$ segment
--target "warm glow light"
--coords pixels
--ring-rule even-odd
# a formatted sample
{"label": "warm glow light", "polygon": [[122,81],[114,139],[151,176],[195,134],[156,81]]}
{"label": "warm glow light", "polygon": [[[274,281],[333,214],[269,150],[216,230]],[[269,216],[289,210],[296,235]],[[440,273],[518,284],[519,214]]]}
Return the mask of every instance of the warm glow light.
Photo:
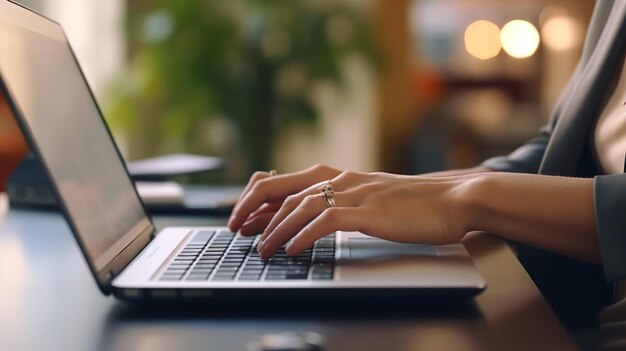
{"label": "warm glow light", "polygon": [[480,59],[488,59],[497,56],[501,49],[500,38],[500,30],[494,23],[484,20],[479,20],[470,24],[465,31],[464,40],[466,49],[471,55]]}
{"label": "warm glow light", "polygon": [[548,48],[555,50],[565,50],[574,48],[582,41],[582,29],[577,21],[570,17],[564,16],[556,16],[546,20],[541,29],[541,34],[543,41]]}
{"label": "warm glow light", "polygon": [[540,38],[537,29],[529,22],[521,20],[514,20],[507,23],[501,30],[500,37],[503,49],[511,56],[517,58],[525,58],[534,54],[538,47]]}

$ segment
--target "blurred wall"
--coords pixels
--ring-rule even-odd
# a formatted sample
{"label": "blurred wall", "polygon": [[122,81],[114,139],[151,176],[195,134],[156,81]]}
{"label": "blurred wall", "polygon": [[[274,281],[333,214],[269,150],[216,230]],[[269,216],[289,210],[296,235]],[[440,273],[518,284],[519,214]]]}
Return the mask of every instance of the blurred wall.
{"label": "blurred wall", "polygon": [[287,135],[276,142],[274,154],[274,163],[276,168],[282,172],[287,172],[303,169],[315,164],[324,164],[343,169],[366,171],[375,171],[378,167],[378,157],[377,110],[378,104],[375,78],[370,68],[357,57],[345,61],[343,69],[347,79],[345,90],[339,91],[334,87],[323,84],[319,85],[314,95],[315,104],[321,113],[319,123],[316,127],[302,126],[294,129]]}
{"label": "blurred wall", "polygon": [[[300,170],[315,164],[326,164],[340,169],[364,171],[374,171],[380,169],[381,149],[381,135],[379,78],[389,71],[384,67],[380,73],[374,73],[371,67],[357,57],[352,57],[344,62],[343,69],[347,81],[342,90],[322,83],[318,86],[313,97],[320,114],[319,124],[315,127],[305,126],[296,127],[288,134],[276,141],[273,160],[276,169],[285,172]],[[375,22],[378,17],[376,9],[382,2],[378,0],[336,0],[349,3],[372,15]]]}

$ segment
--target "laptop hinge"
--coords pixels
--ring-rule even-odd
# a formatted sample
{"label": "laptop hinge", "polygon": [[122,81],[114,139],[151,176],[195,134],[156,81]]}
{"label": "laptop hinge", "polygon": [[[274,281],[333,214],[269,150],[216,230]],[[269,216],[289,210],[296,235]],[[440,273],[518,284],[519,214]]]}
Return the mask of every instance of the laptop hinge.
{"label": "laptop hinge", "polygon": [[156,236],[156,228],[151,222],[144,230],[117,255],[106,266],[102,268],[98,274],[99,276],[99,280],[104,283],[108,294],[111,289],[111,283],[113,279],[129,265],[132,261]]}

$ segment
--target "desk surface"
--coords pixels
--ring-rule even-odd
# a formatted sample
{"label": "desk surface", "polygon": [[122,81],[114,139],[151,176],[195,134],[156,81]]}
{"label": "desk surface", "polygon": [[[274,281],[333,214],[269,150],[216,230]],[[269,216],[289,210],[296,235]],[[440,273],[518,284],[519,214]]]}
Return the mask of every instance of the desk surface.
{"label": "desk surface", "polygon": [[[507,245],[496,237],[482,233],[473,233],[465,241],[466,247],[488,284],[486,291],[471,300],[458,313],[420,313],[418,308],[413,312],[387,311],[384,307],[369,316],[348,311],[330,314],[305,312],[296,314],[288,307],[282,306],[283,313],[216,314],[206,310],[193,313],[155,313],[101,295],[95,284],[63,218],[58,213],[11,210],[0,219],[0,350],[194,350],[245,351],[249,342],[264,334],[287,331],[312,331],[320,333],[327,338],[327,350],[519,350],[577,350],[576,345],[561,325]],[[191,225],[221,225],[224,219],[158,217],[157,226],[180,224]]]}

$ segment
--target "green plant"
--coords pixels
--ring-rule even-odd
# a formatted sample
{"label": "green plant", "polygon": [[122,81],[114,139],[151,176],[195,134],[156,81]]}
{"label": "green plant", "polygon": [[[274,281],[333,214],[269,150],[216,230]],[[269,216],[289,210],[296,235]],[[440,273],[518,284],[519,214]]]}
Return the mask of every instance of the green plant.
{"label": "green plant", "polygon": [[270,165],[271,140],[295,123],[315,123],[316,111],[309,98],[312,83],[321,80],[330,81],[338,85],[342,84],[341,65],[346,55],[359,54],[376,61],[367,14],[344,2],[300,0],[216,0],[150,1],[130,1],[127,22],[130,63],[124,75],[113,87],[107,113],[114,129],[129,135],[129,150],[131,159],[161,153],[179,151],[219,154],[229,147],[207,142],[206,130],[221,128],[226,143],[236,141],[236,148],[244,161],[244,173],[257,169],[267,169]]}

